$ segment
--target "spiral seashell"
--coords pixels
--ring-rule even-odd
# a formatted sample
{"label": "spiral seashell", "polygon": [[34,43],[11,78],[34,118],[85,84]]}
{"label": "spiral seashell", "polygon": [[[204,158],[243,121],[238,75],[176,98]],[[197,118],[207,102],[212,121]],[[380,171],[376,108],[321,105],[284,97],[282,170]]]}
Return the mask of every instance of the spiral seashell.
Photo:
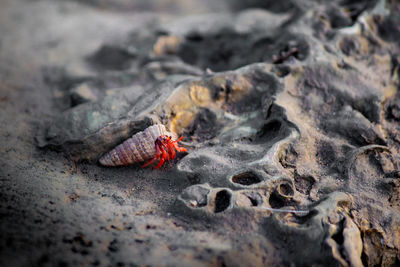
{"label": "spiral seashell", "polygon": [[160,136],[165,135],[175,137],[175,134],[167,131],[164,125],[160,124],[156,124],[147,128],[143,131],[135,134],[130,138],[125,141],[104,155],[99,159],[100,164],[107,166],[117,166],[133,164],[133,163],[146,161],[155,157],[157,153],[155,146],[155,140]]}

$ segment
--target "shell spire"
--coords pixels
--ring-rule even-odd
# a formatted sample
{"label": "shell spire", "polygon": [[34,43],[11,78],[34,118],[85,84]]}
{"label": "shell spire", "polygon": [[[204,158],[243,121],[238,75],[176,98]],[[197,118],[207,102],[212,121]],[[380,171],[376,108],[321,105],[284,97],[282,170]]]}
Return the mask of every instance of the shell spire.
{"label": "shell spire", "polygon": [[99,160],[100,164],[107,166],[119,166],[132,164],[138,162],[143,162],[148,160],[152,160],[151,162],[161,157],[162,164],[165,160],[170,160],[175,156],[175,152],[170,151],[174,149],[178,151],[187,151],[183,148],[180,148],[177,144],[178,141],[173,141],[172,138],[175,138],[175,134],[167,131],[164,125],[160,124],[156,124],[147,128],[143,131],[137,133],[104,155]]}

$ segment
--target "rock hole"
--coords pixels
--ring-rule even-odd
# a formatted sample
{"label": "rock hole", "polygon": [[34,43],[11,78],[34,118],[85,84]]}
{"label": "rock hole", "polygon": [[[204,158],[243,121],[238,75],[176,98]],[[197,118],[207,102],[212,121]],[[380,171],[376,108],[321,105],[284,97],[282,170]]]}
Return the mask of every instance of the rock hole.
{"label": "rock hole", "polygon": [[226,190],[221,190],[223,191],[219,191],[216,195],[215,202],[215,208],[214,212],[217,213],[221,212],[227,209],[230,204],[231,196],[231,194]]}
{"label": "rock hole", "polygon": [[361,258],[363,265],[364,266],[368,266],[368,258],[367,253],[366,255],[364,248],[362,252]]}
{"label": "rock hole", "polygon": [[334,234],[332,235],[332,239],[335,240],[336,243],[340,245],[342,245],[344,241],[343,231],[344,227],[344,219],[342,219],[339,224],[340,224],[339,227],[338,231]]}
{"label": "rock hole", "polygon": [[226,265],[223,257],[222,256],[218,256],[217,260],[219,264],[217,266],[223,267],[227,267],[227,265]]}
{"label": "rock hole", "polygon": [[274,191],[271,195],[269,199],[269,202],[272,208],[280,208],[288,205],[292,202],[293,194],[294,196],[294,191],[293,186],[289,183],[287,182],[283,182],[278,185],[277,186]]}
{"label": "rock hole", "polygon": [[248,198],[251,202],[252,206],[258,206],[258,201],[255,199],[249,196],[248,197]]}
{"label": "rock hole", "polygon": [[294,195],[294,191],[291,185],[286,183],[282,183],[284,184],[280,184],[277,189],[278,189],[279,194],[283,196],[290,197],[292,197]]}
{"label": "rock hole", "polygon": [[279,197],[275,194],[272,194],[269,199],[269,203],[272,208],[281,208],[285,206],[285,201]]}
{"label": "rock hole", "polygon": [[393,97],[390,98],[385,105],[385,118],[390,121],[393,122],[400,121],[400,95],[398,94]]}
{"label": "rock hole", "polygon": [[277,120],[271,120],[271,121],[265,124],[260,130],[257,134],[257,137],[258,141],[262,142],[265,141],[270,141],[275,138],[280,136],[279,135],[280,131],[282,127],[282,125],[281,121]]}
{"label": "rock hole", "polygon": [[246,172],[239,174],[232,177],[232,182],[237,184],[246,185],[246,186],[254,184],[259,183],[262,181],[258,176],[251,172]]}
{"label": "rock hole", "polygon": [[312,188],[315,182],[315,178],[311,176],[301,176],[297,174],[297,172],[296,171],[294,179],[296,190],[303,194],[309,195]]}
{"label": "rock hole", "polygon": [[279,131],[279,130],[281,126],[281,122],[276,120],[272,121],[264,126],[263,131],[264,129],[264,133],[268,131]]}
{"label": "rock hole", "polygon": [[203,36],[200,34],[196,32],[192,32],[190,33],[186,36],[187,41],[188,40],[194,42],[200,42],[204,40],[204,36]]}

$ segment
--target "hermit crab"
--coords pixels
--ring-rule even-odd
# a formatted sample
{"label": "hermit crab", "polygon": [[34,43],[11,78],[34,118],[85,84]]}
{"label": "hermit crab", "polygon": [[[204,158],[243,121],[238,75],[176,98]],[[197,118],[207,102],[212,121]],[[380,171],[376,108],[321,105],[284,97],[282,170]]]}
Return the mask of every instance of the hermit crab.
{"label": "hermit crab", "polygon": [[150,160],[141,167],[145,167],[160,159],[157,166],[154,167],[155,170],[161,167],[166,160],[171,160],[175,158],[176,154],[175,150],[179,152],[186,152],[186,149],[178,146],[178,142],[182,139],[182,137],[174,141],[172,138],[176,135],[167,131],[164,125],[160,124],[156,124],[147,128],[143,131],[135,134],[133,136],[122,143],[109,152],[102,156],[99,160],[100,164],[107,166],[116,166],[127,165],[139,162]]}

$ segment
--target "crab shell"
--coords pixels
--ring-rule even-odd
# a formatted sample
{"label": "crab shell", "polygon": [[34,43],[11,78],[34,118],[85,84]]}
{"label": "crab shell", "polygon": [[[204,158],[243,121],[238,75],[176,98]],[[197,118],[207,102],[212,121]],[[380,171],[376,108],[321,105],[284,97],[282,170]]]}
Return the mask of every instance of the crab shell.
{"label": "crab shell", "polygon": [[167,131],[164,125],[160,124],[156,124],[147,128],[143,131],[135,134],[130,138],[125,141],[121,144],[116,147],[112,150],[102,156],[99,160],[100,164],[107,166],[119,166],[132,164],[137,162],[141,162],[149,160],[155,157],[157,153],[155,146],[155,141],[159,136],[166,135],[175,138],[176,136],[175,134]]}

